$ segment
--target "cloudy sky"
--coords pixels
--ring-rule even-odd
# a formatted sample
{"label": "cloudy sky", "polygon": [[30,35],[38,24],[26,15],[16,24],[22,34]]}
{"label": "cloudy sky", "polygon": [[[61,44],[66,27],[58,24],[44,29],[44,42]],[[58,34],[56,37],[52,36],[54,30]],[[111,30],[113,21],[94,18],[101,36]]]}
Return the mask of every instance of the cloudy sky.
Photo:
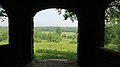
{"label": "cloudy sky", "polygon": [[[77,27],[78,26],[78,22],[76,20],[73,24],[72,21],[70,19],[66,20],[62,20],[65,18],[62,16],[64,14],[59,15],[57,11],[55,10],[57,9],[48,9],[40,11],[37,13],[36,14],[34,17],[34,26],[58,26],[67,27],[65,26],[70,27]],[[62,10],[62,13],[64,13],[64,10]]]}
{"label": "cloudy sky", "polygon": [[[35,16],[33,17],[34,21],[33,19],[34,23],[34,26],[54,26],[67,27],[77,27],[78,26],[78,22],[76,21],[72,23],[72,21],[70,19],[66,20],[62,20],[64,19],[61,13],[61,15],[58,15],[58,12],[54,9],[47,9],[45,10],[44,10],[37,12]],[[8,20],[7,20],[3,22],[0,22],[0,26],[8,26]],[[64,13],[64,10],[62,10],[62,13]]]}

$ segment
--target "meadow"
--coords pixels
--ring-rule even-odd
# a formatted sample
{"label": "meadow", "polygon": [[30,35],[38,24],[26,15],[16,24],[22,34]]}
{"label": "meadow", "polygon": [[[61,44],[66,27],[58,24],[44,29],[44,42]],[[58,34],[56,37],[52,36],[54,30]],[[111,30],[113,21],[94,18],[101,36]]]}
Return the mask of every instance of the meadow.
{"label": "meadow", "polygon": [[73,60],[77,60],[77,44],[70,44],[69,41],[71,40],[63,40],[59,43],[49,42],[46,40],[41,40],[43,41],[39,43],[35,42],[34,43],[34,58],[35,60],[40,59],[64,59]]}
{"label": "meadow", "polygon": [[[45,35],[46,37],[46,38],[41,36],[41,38],[34,37],[34,60],[45,59],[65,59],[77,61],[77,37],[77,33],[74,32],[69,30],[69,32],[67,31],[61,31],[61,35],[60,35],[61,37],[53,35],[50,39],[50,36],[48,36],[50,32],[51,35],[55,33],[55,29],[54,31],[50,30],[52,31],[41,30],[39,27],[39,30],[38,29],[38,28],[34,30],[34,32],[35,30],[34,35],[37,36],[36,33],[38,34]],[[59,40],[60,37],[61,38],[60,40],[61,41],[56,41],[57,38]],[[41,31],[41,33],[38,33],[38,30],[39,32]],[[75,36],[76,34],[76,37],[73,36]],[[52,39],[56,39],[54,40]],[[75,40],[76,42],[74,42]]]}

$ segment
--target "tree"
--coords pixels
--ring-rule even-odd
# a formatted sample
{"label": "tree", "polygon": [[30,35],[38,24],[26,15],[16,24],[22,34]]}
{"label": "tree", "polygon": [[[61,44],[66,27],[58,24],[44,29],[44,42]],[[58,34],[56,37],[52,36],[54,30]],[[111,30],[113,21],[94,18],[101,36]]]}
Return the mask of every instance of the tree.
{"label": "tree", "polygon": [[48,41],[55,42],[57,43],[61,41],[62,39],[62,35],[61,37],[62,31],[60,28],[61,27],[56,27],[56,28],[55,32],[51,32],[53,33],[49,32],[48,35]]}
{"label": "tree", "polygon": [[42,40],[42,36],[41,29],[37,28],[35,28],[34,31],[34,41],[39,42],[43,41]]}
{"label": "tree", "polygon": [[7,18],[7,15],[5,11],[0,4],[0,21],[4,22],[3,21]]}
{"label": "tree", "polygon": [[60,37],[62,33],[62,31],[60,27],[56,27],[56,29],[55,33],[59,34]]}
{"label": "tree", "polygon": [[105,15],[105,44],[109,44],[110,43],[115,44],[119,45],[117,44],[120,44],[120,33],[119,35],[120,31],[120,0],[117,0],[113,1],[109,6],[107,10],[106,8]]}
{"label": "tree", "polygon": [[50,31],[48,34],[48,41],[52,41],[52,33]]}
{"label": "tree", "polygon": [[119,23],[120,23],[120,0],[116,0],[114,1],[109,5],[107,10],[105,12],[105,24],[108,25],[113,25]]}
{"label": "tree", "polygon": [[[76,17],[75,13],[70,10],[67,10],[66,8],[64,15],[63,13],[64,20],[70,19],[73,23],[75,20],[77,20],[77,15]],[[57,10],[59,15],[63,14],[62,13],[62,10],[64,9],[59,8],[57,9],[55,10]]]}

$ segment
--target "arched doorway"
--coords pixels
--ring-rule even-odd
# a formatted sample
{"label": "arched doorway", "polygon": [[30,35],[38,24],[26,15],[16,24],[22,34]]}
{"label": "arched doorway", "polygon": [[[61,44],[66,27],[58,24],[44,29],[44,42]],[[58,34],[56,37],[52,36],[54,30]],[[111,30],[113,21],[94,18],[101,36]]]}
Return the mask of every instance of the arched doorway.
{"label": "arched doorway", "polygon": [[5,10],[2,6],[1,4],[0,7],[0,45],[8,45],[9,43],[9,28],[8,17]]}
{"label": "arched doorway", "polygon": [[119,52],[120,50],[120,40],[119,42],[120,38],[120,34],[119,36],[120,28],[120,13],[119,15],[120,11],[120,6],[119,8],[120,4],[120,1],[118,0],[114,0],[116,1],[111,2],[108,6],[105,12],[105,30],[104,43],[104,47],[113,51],[115,51]]}
{"label": "arched doorway", "polygon": [[53,8],[49,9],[43,10],[37,13],[36,14],[34,17],[34,36],[33,34],[34,42],[34,60],[53,60],[70,61],[77,61],[77,53],[78,39],[77,41],[78,37],[77,37],[78,35],[78,22],[76,18],[77,18],[76,16],[72,18],[67,18],[69,19],[65,20],[66,19],[65,15],[68,16],[65,14],[68,14],[67,10],[63,9],[60,9]]}

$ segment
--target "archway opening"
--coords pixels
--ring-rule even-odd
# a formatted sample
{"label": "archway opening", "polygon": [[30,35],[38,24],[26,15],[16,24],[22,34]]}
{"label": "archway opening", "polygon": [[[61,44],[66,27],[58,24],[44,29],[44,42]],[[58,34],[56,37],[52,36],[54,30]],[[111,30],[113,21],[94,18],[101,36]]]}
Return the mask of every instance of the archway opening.
{"label": "archway opening", "polygon": [[77,61],[77,51],[78,39],[77,41],[78,37],[77,37],[78,35],[78,23],[77,18],[75,21],[75,17],[77,16],[70,16],[74,18],[68,18],[68,19],[66,18],[68,13],[66,9],[60,9],[53,8],[49,9],[43,10],[37,13],[36,14],[34,17],[34,60],[51,59],[61,59],[68,60]]}
{"label": "archway opening", "polygon": [[105,30],[104,43],[104,47],[111,50],[119,52],[120,50],[120,0],[116,0],[114,1],[110,4],[109,5],[105,12]]}
{"label": "archway opening", "polygon": [[0,5],[0,45],[8,45],[9,43],[9,30],[8,17],[4,8]]}

